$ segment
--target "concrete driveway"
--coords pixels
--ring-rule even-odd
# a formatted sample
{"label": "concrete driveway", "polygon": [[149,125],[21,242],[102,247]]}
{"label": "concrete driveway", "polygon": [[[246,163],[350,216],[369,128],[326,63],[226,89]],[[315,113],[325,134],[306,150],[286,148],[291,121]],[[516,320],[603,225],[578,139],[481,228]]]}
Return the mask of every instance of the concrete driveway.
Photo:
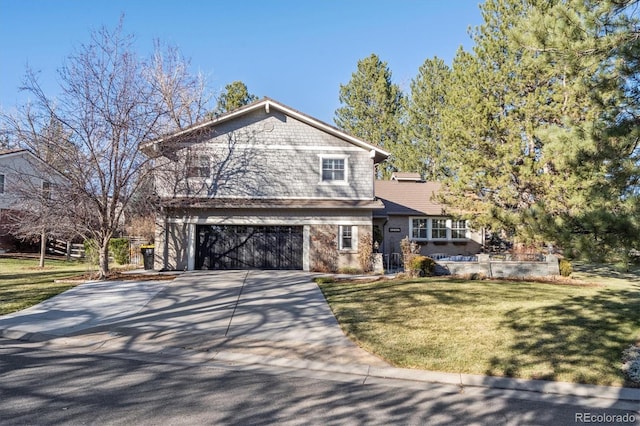
{"label": "concrete driveway", "polygon": [[142,281],[98,282],[84,284],[26,310],[0,317],[0,333],[6,337],[44,340],[59,337],[119,339],[126,342],[126,346],[149,345],[207,351],[227,351],[346,364],[364,364],[386,366],[385,362],[361,349],[344,335],[323,296],[310,274],[296,271],[209,271],[185,273],[172,281]]}

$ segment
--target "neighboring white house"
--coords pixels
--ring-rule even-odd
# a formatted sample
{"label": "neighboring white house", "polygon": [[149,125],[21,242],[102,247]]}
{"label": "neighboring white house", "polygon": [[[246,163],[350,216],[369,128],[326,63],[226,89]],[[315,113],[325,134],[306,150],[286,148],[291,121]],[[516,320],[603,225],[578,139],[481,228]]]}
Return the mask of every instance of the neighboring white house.
{"label": "neighboring white house", "polygon": [[52,196],[56,186],[64,182],[64,177],[53,169],[42,160],[30,151],[25,149],[0,150],[0,251],[10,251],[15,250],[20,241],[11,234],[12,224],[19,219],[21,212],[29,208],[27,199],[32,195],[48,198]]}

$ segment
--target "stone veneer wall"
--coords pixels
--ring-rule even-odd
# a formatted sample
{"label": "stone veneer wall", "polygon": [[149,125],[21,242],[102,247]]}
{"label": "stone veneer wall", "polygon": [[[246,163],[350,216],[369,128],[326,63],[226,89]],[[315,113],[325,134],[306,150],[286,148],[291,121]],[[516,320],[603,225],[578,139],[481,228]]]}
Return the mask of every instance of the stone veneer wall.
{"label": "stone veneer wall", "polygon": [[537,262],[517,261],[491,260],[489,256],[480,254],[477,262],[437,261],[436,275],[462,275],[478,273],[490,278],[519,278],[549,276],[559,275],[559,265],[557,257],[553,255],[547,255],[546,261]]}
{"label": "stone veneer wall", "polygon": [[316,272],[338,272],[344,268],[361,270],[359,255],[359,243],[366,235],[372,235],[372,226],[357,225],[357,233],[356,246],[351,250],[338,250],[338,225],[310,225],[310,270]]}

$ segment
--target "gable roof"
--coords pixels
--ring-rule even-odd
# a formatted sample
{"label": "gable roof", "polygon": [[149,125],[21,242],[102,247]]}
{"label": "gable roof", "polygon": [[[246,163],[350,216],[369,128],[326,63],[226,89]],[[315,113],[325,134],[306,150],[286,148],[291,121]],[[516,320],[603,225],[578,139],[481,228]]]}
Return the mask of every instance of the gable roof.
{"label": "gable roof", "polygon": [[4,157],[5,158],[13,154],[24,153],[29,153],[33,155],[29,150],[25,149],[3,149],[5,150],[0,150],[0,157]]}
{"label": "gable roof", "polygon": [[362,148],[370,151],[375,162],[380,162],[388,157],[390,153],[375,145],[354,136],[350,135],[339,129],[326,123],[276,101],[265,96],[264,98],[234,110],[221,114],[210,120],[195,125],[152,141],[141,143],[140,148],[148,155],[152,155],[158,146],[181,137],[187,136],[200,130],[211,128],[258,110],[264,109],[267,114],[273,109],[304,123]]}
{"label": "gable roof", "polygon": [[[40,157],[28,149],[21,148],[12,149],[0,150],[0,160],[9,159],[15,157],[25,156],[29,158],[36,163],[44,166],[46,171],[53,175],[55,175],[65,180],[68,180],[65,176],[45,161]],[[32,165],[34,164],[32,161]]]}
{"label": "gable roof", "polygon": [[381,200],[385,206],[384,211],[374,212],[374,216],[403,215],[421,215],[440,216],[444,214],[444,205],[436,201],[435,197],[441,189],[441,183],[437,182],[413,181],[383,180],[374,180],[374,186],[375,196]]}

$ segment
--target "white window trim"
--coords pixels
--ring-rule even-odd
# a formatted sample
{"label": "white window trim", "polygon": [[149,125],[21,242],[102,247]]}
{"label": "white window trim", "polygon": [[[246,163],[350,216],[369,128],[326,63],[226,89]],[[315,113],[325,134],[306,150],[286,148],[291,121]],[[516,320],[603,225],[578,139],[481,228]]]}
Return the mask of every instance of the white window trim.
{"label": "white window trim", "polygon": [[[443,241],[451,241],[451,220],[444,217],[432,217],[434,218],[429,218],[428,235],[430,241],[442,242]],[[433,220],[445,220],[445,238],[432,238],[433,232]]]}
{"label": "white window trim", "polygon": [[[211,156],[207,154],[195,153],[187,153],[186,162],[185,172],[187,179],[196,180],[200,180],[207,179],[211,180],[211,176],[212,160]],[[203,169],[201,160],[206,158],[208,173],[207,175],[192,175],[189,173],[191,168],[199,170]]]}
{"label": "white window trim", "polygon": [[[339,225],[338,230],[338,245],[339,251],[346,252],[357,252],[358,244],[358,225],[344,225]],[[351,227],[352,233],[351,240],[352,238],[352,248],[343,248],[343,243],[342,238],[343,228],[347,226]]]}
{"label": "white window trim", "polygon": [[450,236],[452,241],[466,241],[470,239],[470,231],[468,223],[468,221],[464,220],[459,220],[464,222],[465,224],[464,231],[465,229],[465,236],[461,238],[453,238],[453,220],[450,220],[450,224],[449,228]]}
{"label": "white window trim", "polygon": [[6,174],[0,173],[0,177],[2,177],[1,181],[0,190],[0,196],[4,195],[6,191]]}
{"label": "white window trim", "polygon": [[[430,226],[431,222],[429,218],[423,217],[410,217],[409,220],[409,232],[410,240],[415,241],[427,241],[429,240],[430,230]],[[427,237],[425,238],[414,238],[413,235],[413,221],[415,220],[426,220],[427,222]]]}
{"label": "white window trim", "polygon": [[[348,185],[349,179],[349,155],[343,154],[319,154],[319,184],[324,185]],[[327,181],[323,180],[323,159],[344,159],[344,180],[335,180]]]}
{"label": "white window trim", "polygon": [[[453,219],[444,217],[434,217],[412,216],[409,219],[409,239],[412,241],[423,241],[446,242],[453,242],[468,241],[470,238],[470,230],[468,226],[468,223],[465,219],[465,237],[461,238],[453,238],[452,227],[453,223]],[[413,221],[416,219],[427,220],[427,238],[413,238]],[[446,238],[432,238],[433,220],[446,220]]]}

